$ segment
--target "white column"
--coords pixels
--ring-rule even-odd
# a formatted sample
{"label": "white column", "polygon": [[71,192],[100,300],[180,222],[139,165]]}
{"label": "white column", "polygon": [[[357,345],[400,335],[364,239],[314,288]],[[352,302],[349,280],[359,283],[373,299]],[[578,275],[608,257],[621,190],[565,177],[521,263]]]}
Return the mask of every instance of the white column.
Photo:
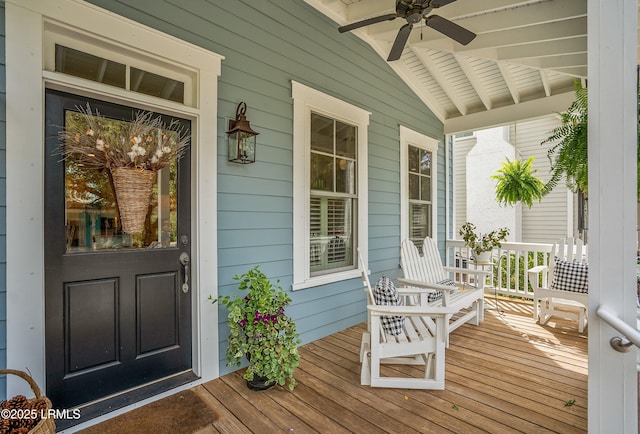
{"label": "white column", "polygon": [[635,349],[625,354],[614,351],[608,341],[619,334],[596,316],[595,311],[600,305],[606,305],[628,324],[636,326],[635,254],[636,250],[636,156],[638,119],[636,102],[637,28],[638,0],[588,0],[589,169],[589,281],[590,295],[589,318],[589,386],[588,395],[589,433],[637,433],[637,381]]}

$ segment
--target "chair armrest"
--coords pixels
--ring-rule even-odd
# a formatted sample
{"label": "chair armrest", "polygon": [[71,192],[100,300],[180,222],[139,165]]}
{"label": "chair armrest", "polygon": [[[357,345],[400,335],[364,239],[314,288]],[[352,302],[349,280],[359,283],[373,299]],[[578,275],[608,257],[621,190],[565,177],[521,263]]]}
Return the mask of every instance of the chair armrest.
{"label": "chair armrest", "polygon": [[[540,265],[531,268],[527,270],[529,277],[529,282],[534,290],[540,289],[541,287],[539,284],[539,277],[540,273],[548,272],[549,267],[545,265]],[[543,276],[543,287],[546,286],[547,280],[547,276]]]}
{"label": "chair armrest", "polygon": [[533,267],[527,270],[528,273],[531,274],[538,274],[541,272],[548,270],[549,267],[545,265],[541,265],[539,266]]}

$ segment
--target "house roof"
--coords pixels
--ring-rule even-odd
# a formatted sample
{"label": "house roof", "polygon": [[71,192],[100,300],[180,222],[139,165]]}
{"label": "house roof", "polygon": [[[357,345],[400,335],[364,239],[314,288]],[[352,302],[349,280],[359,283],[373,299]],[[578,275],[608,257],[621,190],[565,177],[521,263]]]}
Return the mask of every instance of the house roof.
{"label": "house roof", "polygon": [[[587,0],[459,0],[430,12],[446,18],[478,35],[465,47],[426,26],[415,25],[400,59],[388,63],[444,124],[445,133],[454,133],[492,126],[566,110],[574,98],[574,81],[587,79]],[[368,18],[395,12],[395,0],[304,0],[309,4],[336,22],[336,27],[355,22]],[[365,41],[386,60],[399,28],[407,22],[403,18],[398,18],[358,29],[351,32]]]}

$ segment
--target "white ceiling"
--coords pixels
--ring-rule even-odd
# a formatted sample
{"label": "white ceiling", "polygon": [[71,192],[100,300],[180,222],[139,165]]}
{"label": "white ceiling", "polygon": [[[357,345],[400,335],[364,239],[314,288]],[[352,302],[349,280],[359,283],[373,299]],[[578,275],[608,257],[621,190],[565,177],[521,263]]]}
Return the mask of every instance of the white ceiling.
{"label": "white ceiling", "polygon": [[[585,80],[587,75],[587,0],[459,0],[430,12],[446,18],[478,35],[468,46],[463,46],[427,26],[415,25],[400,60],[388,63],[444,124],[445,133],[456,133],[510,122],[566,110],[574,98],[573,80]],[[395,0],[304,0],[309,4],[336,22],[337,27],[372,17],[395,12]],[[402,17],[349,32],[365,40],[385,61],[398,31],[406,22]],[[346,32],[343,37],[352,37]]]}

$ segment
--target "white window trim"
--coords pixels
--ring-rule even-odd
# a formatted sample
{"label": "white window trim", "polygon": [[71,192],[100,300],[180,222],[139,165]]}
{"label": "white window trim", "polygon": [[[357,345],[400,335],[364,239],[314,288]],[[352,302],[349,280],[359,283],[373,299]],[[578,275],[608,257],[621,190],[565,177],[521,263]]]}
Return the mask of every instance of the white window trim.
{"label": "white window trim", "polygon": [[310,188],[310,121],[312,111],[358,126],[357,157],[357,185],[358,219],[357,223],[356,246],[360,250],[366,265],[368,246],[368,130],[370,113],[358,107],[292,80],[293,116],[293,274],[292,290],[308,288],[361,276],[356,258],[353,270],[344,271],[316,276],[310,276],[309,257],[310,242],[309,238]]}
{"label": "white window trim", "polygon": [[[193,368],[203,382],[219,376],[218,333],[217,309],[207,298],[211,291],[217,295],[217,247],[215,243],[217,228],[216,199],[209,193],[216,190],[216,172],[211,170],[216,164],[215,138],[217,134],[217,81],[221,71],[221,56],[79,0],[5,0],[6,37],[6,84],[7,124],[7,213],[7,305],[12,307],[7,312],[7,365],[29,370],[35,381],[43,387],[46,383],[45,375],[44,284],[44,151],[44,89],[50,87],[123,103],[134,103],[145,108],[180,114],[192,120],[192,195],[192,255],[194,259],[193,338]],[[195,96],[189,106],[45,70],[45,32],[53,22],[78,30],[111,45],[117,45],[131,52],[145,53],[146,58],[164,59],[166,64],[178,64],[193,71]],[[24,382],[7,378],[7,397],[30,392]]]}
{"label": "white window trim", "polygon": [[408,188],[409,180],[408,157],[408,148],[410,145],[416,147],[432,152],[432,172],[431,176],[432,200],[432,238],[437,241],[437,166],[438,140],[427,136],[401,125],[400,128],[400,166],[401,180],[400,184],[401,200],[401,240],[407,239],[409,235],[409,227],[408,223],[409,215],[409,193]]}

